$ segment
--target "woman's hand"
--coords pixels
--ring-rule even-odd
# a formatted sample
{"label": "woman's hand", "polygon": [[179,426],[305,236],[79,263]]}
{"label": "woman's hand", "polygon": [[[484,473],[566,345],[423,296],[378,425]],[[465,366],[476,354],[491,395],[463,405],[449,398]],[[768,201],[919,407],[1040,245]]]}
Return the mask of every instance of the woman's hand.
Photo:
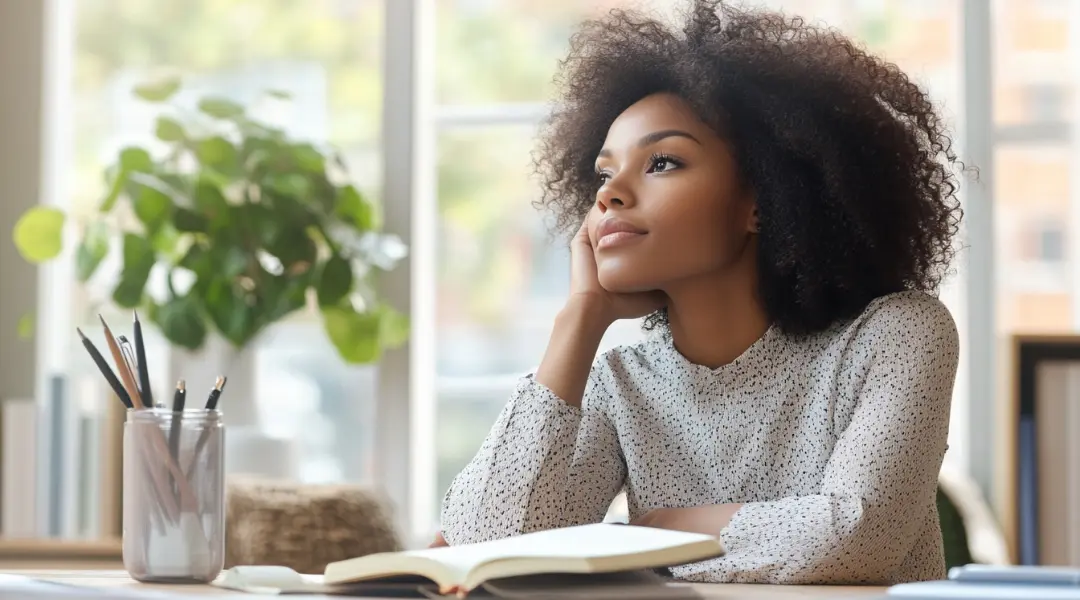
{"label": "woman's hand", "polygon": [[535,379],[568,405],[580,408],[591,366],[605,332],[615,320],[644,316],[663,306],[666,297],[663,293],[621,294],[610,293],[599,284],[596,264],[586,224],[582,224],[571,245],[572,263],[571,292],[566,305],[556,317],[547,349],[535,375]]}
{"label": "woman's hand", "polygon": [[629,523],[633,525],[682,531],[718,536],[724,527],[728,524],[735,513],[741,508],[742,504],[722,504],[680,508],[659,508],[648,512]]}
{"label": "woman's hand", "polygon": [[603,288],[599,283],[594,252],[588,229],[589,220],[587,218],[572,241],[571,248],[571,289],[568,303],[572,304],[577,303],[589,307],[589,313],[602,320],[605,327],[617,320],[643,317],[665,306],[667,298],[662,292],[622,293],[612,293]]}
{"label": "woman's hand", "polygon": [[429,546],[429,548],[444,547],[449,546],[441,532],[437,532],[434,540]]}

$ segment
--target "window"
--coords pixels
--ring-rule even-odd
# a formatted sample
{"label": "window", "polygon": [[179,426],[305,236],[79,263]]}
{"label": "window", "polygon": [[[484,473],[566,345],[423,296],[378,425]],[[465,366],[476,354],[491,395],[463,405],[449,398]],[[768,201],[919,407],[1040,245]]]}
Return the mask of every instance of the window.
{"label": "window", "polygon": [[1027,108],[1027,113],[1032,121],[1057,123],[1067,118],[1069,110],[1068,102],[1069,98],[1066,86],[1059,83],[1051,84],[1035,84],[1027,86],[1025,92]]}
{"label": "window", "polygon": [[[1076,3],[1058,1],[1030,3],[1019,0],[995,0],[993,81],[997,97],[1011,89],[1024,89],[1024,109],[1019,111],[1007,102],[996,109],[994,123],[1001,140],[994,150],[994,220],[999,244],[995,247],[998,296],[997,332],[1002,335],[1025,332],[1060,333],[1074,331],[1080,324],[1080,295],[1074,274],[1079,258],[1070,235],[1080,224],[1080,187],[1075,176],[1080,147],[1068,128],[1076,125],[1076,91],[1080,82],[1075,66],[1080,56],[1080,47],[1059,32],[1080,26]],[[1030,60],[1049,65],[1071,65],[1071,68],[1040,68],[1027,72],[1022,67]],[[1029,14],[1029,18],[1007,19],[1006,15]],[[1009,43],[1005,40],[1031,40],[1031,44]]]}
{"label": "window", "polygon": [[[435,141],[438,226],[436,369],[437,410],[435,487],[421,531],[434,530],[441,498],[453,478],[474,454],[521,376],[535,368],[547,344],[553,320],[569,289],[568,251],[558,239],[553,244],[539,212],[530,205],[539,192],[531,171],[531,154],[538,125],[552,92],[550,83],[557,61],[565,51],[573,25],[583,18],[628,2],[563,0],[543,3],[520,0],[493,2],[442,0],[436,3],[435,99],[438,128]],[[639,338],[636,323],[621,323],[606,335],[603,348]]]}
{"label": "window", "polygon": [[[69,22],[71,41],[71,117],[62,155],[55,158],[67,181],[67,209],[82,214],[95,210],[105,194],[103,168],[123,145],[152,143],[155,108],[133,98],[132,86],[165,74],[179,74],[190,92],[218,94],[248,104],[270,89],[290,92],[292,101],[255,103],[255,109],[302,139],[332,143],[341,150],[358,187],[376,199],[380,193],[383,0],[292,1],[200,0],[172,3],[76,0],[62,17]],[[271,459],[253,454],[245,461],[303,481],[357,481],[369,476],[375,367],[346,367],[326,339],[319,316],[301,312],[266,333],[236,369],[251,371],[248,392],[236,387],[221,406],[236,415],[248,403],[259,429],[273,441],[278,453]],[[71,423],[89,422],[104,427],[106,390],[94,367],[67,330],[49,350],[56,357],[52,372],[66,374],[81,396]],[[51,314],[66,315],[98,341],[102,333],[96,316],[100,311],[114,326],[130,323],[130,315],[111,309],[108,302],[110,275],[108,262],[100,280],[42,300]],[[173,377],[195,364],[147,328],[149,361],[158,398],[174,385]],[[59,533],[70,537],[95,530],[91,522],[71,520]],[[205,381],[189,379],[191,390],[210,390],[213,376]],[[77,431],[58,433],[80,439]]]}
{"label": "window", "polygon": [[[437,5],[437,113],[443,115],[437,139],[439,228],[438,277],[436,484],[431,506],[435,520],[440,499],[455,475],[475,453],[520,376],[536,367],[545,349],[553,319],[566,296],[569,274],[566,249],[548,244],[539,216],[529,204],[537,195],[537,183],[530,180],[529,160],[535,125],[551,92],[549,83],[577,20],[617,5],[638,6],[638,2],[560,0],[544,3],[521,0],[490,2],[441,0]],[[920,3],[920,10],[910,17],[903,2],[870,2],[850,3],[826,0],[775,1],[760,3],[829,23],[870,44],[922,80],[947,107],[956,106],[958,2]],[[621,323],[608,334],[602,349],[639,338],[638,323]],[[945,292],[958,321],[964,311],[950,290]],[[655,9],[678,6],[674,1],[649,2]]]}
{"label": "window", "polygon": [[1020,255],[1023,260],[1055,263],[1065,259],[1065,232],[1062,223],[1044,221],[1040,221],[1035,224],[1029,225],[1022,240],[1022,249]]}
{"label": "window", "polygon": [[[418,195],[393,201],[416,203],[416,212],[434,208],[436,219],[430,272],[423,284],[434,291],[434,327],[414,331],[414,344],[431,346],[433,370],[411,376],[433,378],[435,434],[422,444],[403,430],[398,449],[422,448],[432,467],[424,501],[396,508],[407,513],[414,533],[436,529],[438,504],[451,479],[473,455],[520,376],[536,367],[545,347],[552,322],[566,295],[569,274],[566,248],[550,243],[541,216],[530,205],[538,190],[529,170],[533,138],[552,93],[551,78],[576,22],[614,7],[647,5],[664,11],[682,5],[682,0],[198,0],[167,3],[118,0],[71,0],[70,29],[70,128],[57,163],[66,180],[66,205],[74,211],[93,211],[103,193],[102,168],[121,144],[144,141],[155,115],[128,94],[133,84],[165,72],[180,72],[192,87],[247,101],[268,87],[292,92],[292,104],[266,107],[298,134],[342,147],[354,178],[365,193],[381,198],[384,148],[402,132],[381,130],[382,93],[395,73],[383,71],[383,48],[394,40],[415,37],[422,55],[431,59],[429,108],[432,151],[409,164],[391,165],[402,173],[431,176],[434,205],[428,208]],[[374,473],[373,433],[384,424],[377,410],[376,369],[344,366],[324,338],[318,316],[301,313],[269,332],[247,359],[252,376],[249,398],[262,432],[278,440],[285,471],[304,481],[360,481]],[[950,122],[962,111],[959,66],[960,0],[933,3],[925,0],[768,0],[760,3],[838,27],[900,65],[927,88]],[[74,429],[104,427],[105,390],[91,363],[67,332],[50,339],[49,373],[66,375],[80,396],[69,421]],[[68,277],[57,293],[41,298],[42,310],[100,336],[94,325],[99,310],[112,322],[126,322],[127,316],[109,309],[95,283],[73,290]],[[392,29],[384,34],[384,10],[408,1],[433,22],[432,36]],[[193,362],[150,333],[151,354],[158,386],[169,387],[174,364]],[[943,294],[963,332],[967,310],[956,277],[948,282]],[[607,332],[602,349],[639,339],[638,323],[624,321]],[[1069,227],[1039,243],[1043,254],[1068,253]],[[88,519],[73,519],[60,534],[69,536],[105,534]],[[954,417],[962,422],[966,410],[965,373],[960,372]],[[958,420],[950,447],[962,453],[966,430]],[[90,514],[95,504],[71,508],[72,514]],[[246,400],[231,386],[230,403]]]}

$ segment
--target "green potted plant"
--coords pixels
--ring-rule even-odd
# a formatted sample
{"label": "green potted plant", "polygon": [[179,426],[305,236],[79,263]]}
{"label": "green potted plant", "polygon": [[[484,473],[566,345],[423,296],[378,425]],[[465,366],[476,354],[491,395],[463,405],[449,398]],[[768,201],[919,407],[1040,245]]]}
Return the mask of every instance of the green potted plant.
{"label": "green potted plant", "polygon": [[[303,307],[318,307],[327,336],[343,360],[354,365],[376,362],[385,348],[397,347],[408,338],[407,318],[379,298],[376,279],[404,255],[404,246],[396,237],[381,232],[379,210],[350,182],[343,159],[333,150],[290,138],[285,132],[255,118],[245,107],[221,97],[209,96],[196,101],[195,109],[185,109],[175,100],[181,86],[178,79],[135,87],[134,94],[144,101],[161,105],[152,145],[124,147],[106,171],[108,190],[93,217],[71,225],[80,234],[74,260],[78,281],[89,281],[110,252],[118,253],[122,268],[111,288],[111,302],[120,307],[138,309],[174,347],[196,353],[217,337],[240,354],[266,329]],[[37,264],[59,256],[67,216],[55,207],[37,206],[23,215],[14,231],[14,242],[26,259]],[[166,274],[167,291],[157,298],[148,292],[147,283],[155,270]],[[287,95],[270,91],[270,95],[287,102]]]}

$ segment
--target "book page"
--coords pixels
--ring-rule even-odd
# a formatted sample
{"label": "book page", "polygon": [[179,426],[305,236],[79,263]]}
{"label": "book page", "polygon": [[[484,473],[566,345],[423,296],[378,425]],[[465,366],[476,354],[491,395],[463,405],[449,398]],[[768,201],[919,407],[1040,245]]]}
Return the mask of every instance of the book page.
{"label": "book page", "polygon": [[646,553],[708,540],[716,540],[714,536],[659,529],[613,524],[594,524],[538,532],[477,544],[436,548],[402,552],[406,555],[428,558],[444,564],[463,574],[490,560],[510,558],[545,557],[570,558],[595,558]]}

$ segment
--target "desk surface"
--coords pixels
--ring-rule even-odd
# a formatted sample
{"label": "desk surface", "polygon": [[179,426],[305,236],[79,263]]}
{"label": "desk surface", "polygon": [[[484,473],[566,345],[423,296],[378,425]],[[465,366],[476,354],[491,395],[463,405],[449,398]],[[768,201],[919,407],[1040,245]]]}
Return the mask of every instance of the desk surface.
{"label": "desk surface", "polygon": [[[877,587],[803,586],[781,586],[730,584],[695,584],[695,588],[708,600],[798,600],[861,599],[884,598],[885,588]],[[82,586],[106,588],[110,587],[146,589],[212,596],[232,596],[240,599],[246,595],[208,585],[159,585],[141,584],[130,579],[124,571],[102,570],[69,571],[53,570],[21,570],[7,572],[12,574]]]}

